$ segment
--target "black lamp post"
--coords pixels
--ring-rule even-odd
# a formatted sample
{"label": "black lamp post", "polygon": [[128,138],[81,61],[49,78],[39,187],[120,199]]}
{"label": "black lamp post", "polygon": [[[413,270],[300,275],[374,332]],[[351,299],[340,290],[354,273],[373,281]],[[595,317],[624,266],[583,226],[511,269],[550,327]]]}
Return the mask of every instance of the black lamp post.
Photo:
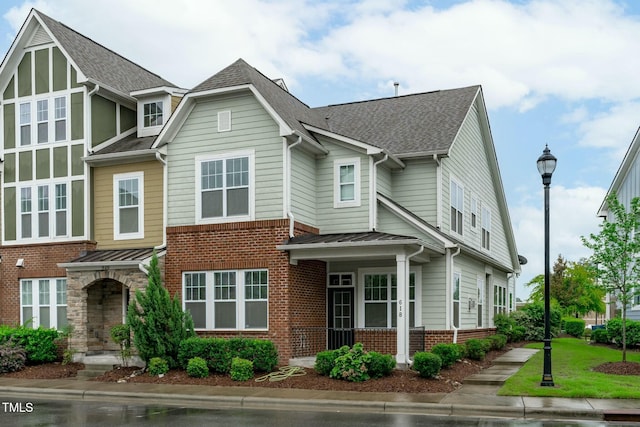
{"label": "black lamp post", "polygon": [[541,175],[544,188],[544,204],[545,212],[544,216],[545,226],[545,262],[544,285],[544,302],[545,306],[544,321],[544,361],[543,374],[541,386],[554,386],[554,384],[551,367],[551,348],[550,325],[550,276],[549,269],[550,265],[549,248],[549,189],[552,175],[556,167],[557,160],[550,152],[546,145],[543,154],[537,159],[537,166],[538,170]]}

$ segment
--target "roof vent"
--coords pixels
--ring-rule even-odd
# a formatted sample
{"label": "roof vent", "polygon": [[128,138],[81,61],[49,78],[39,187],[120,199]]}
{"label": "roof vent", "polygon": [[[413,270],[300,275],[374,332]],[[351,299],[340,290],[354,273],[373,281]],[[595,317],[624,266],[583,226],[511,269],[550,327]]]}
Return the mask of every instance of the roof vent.
{"label": "roof vent", "polygon": [[400,84],[399,82],[395,82],[393,83],[395,91],[395,95],[397,98],[398,94],[399,84]]}

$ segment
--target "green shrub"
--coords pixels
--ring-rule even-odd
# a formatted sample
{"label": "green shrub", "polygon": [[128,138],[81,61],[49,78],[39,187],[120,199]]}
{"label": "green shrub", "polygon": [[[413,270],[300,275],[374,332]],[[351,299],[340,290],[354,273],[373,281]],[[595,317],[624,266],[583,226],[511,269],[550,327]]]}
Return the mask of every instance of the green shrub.
{"label": "green shrub", "polygon": [[591,337],[591,341],[598,343],[605,344],[610,343],[609,335],[607,330],[605,329],[594,329],[596,330],[592,330]]}
{"label": "green shrub", "polygon": [[154,357],[149,360],[148,370],[149,374],[155,376],[162,375],[166,374],[169,370],[169,366],[167,361],[159,357]]}
{"label": "green shrub", "polygon": [[[618,318],[607,320],[606,328],[610,342],[614,343],[620,347],[622,346],[622,319]],[[628,347],[635,346],[640,344],[640,322],[627,319],[626,322],[626,343]]]}
{"label": "green shrub", "polygon": [[386,354],[381,354],[375,351],[371,351],[367,354],[371,357],[367,366],[368,371],[371,378],[379,378],[390,375],[393,371],[396,366],[396,362],[395,358],[391,355]]}
{"label": "green shrub", "polygon": [[253,354],[252,358],[255,370],[261,372],[271,372],[278,364],[278,352],[273,342],[269,340],[255,339],[251,343],[253,350]]}
{"label": "green shrub", "polygon": [[126,366],[128,358],[131,356],[131,331],[129,325],[125,324],[120,324],[112,327],[110,331],[110,335],[113,342],[117,344],[120,348],[120,354],[123,366]]}
{"label": "green shrub", "polygon": [[278,365],[278,354],[275,345],[270,340],[239,338],[225,339],[223,338],[208,338],[192,337],[180,342],[177,359],[179,364],[183,369],[186,369],[188,361],[194,357],[199,357],[208,361],[209,370],[220,373],[229,373],[233,357],[240,357],[252,361],[256,370],[263,372],[270,372]]}
{"label": "green shrub", "polygon": [[338,350],[338,356],[335,360],[333,369],[331,370],[330,377],[355,382],[361,382],[370,379],[367,366],[372,356],[365,352],[362,343],[357,343],[345,353],[344,351],[344,347]]}
{"label": "green shrub", "polygon": [[581,338],[584,334],[586,322],[582,319],[568,317],[563,319],[564,327],[566,333],[572,336],[577,338]]}
{"label": "green shrub", "polygon": [[430,353],[436,354],[441,357],[442,364],[442,368],[448,368],[454,365],[461,357],[458,344],[455,344],[440,343],[433,346]]}
{"label": "green shrub", "polygon": [[253,378],[254,374],[253,367],[253,363],[249,360],[238,357],[234,357],[232,360],[230,374],[232,380],[237,381],[246,381]]}
{"label": "green shrub", "polygon": [[459,357],[459,359],[463,359],[467,357],[467,353],[466,346],[464,343],[457,343],[456,345],[458,349]]}
{"label": "green shrub", "polygon": [[[511,317],[518,326],[524,327],[525,334],[524,339],[530,341],[541,341],[544,337],[544,302],[536,302],[527,304],[521,309],[511,313]],[[556,337],[560,329],[562,317],[560,309],[553,303],[550,308],[550,319],[551,335]]]}
{"label": "green shrub", "polygon": [[314,367],[315,371],[319,374],[325,376],[329,376],[335,364],[335,360],[338,355],[336,350],[328,350],[327,351],[323,351],[316,354],[316,359]]}
{"label": "green shrub", "polygon": [[52,362],[58,359],[58,349],[56,342],[59,337],[59,332],[54,329],[45,329],[41,327],[34,329],[25,326],[13,327],[3,327],[0,331],[0,343],[11,341],[16,345],[23,348],[26,353],[26,364],[36,364]]}
{"label": "green shrub", "polygon": [[486,353],[486,345],[484,340],[476,339],[470,339],[466,341],[467,357],[473,360],[484,360]]}
{"label": "green shrub", "polygon": [[495,334],[488,337],[487,338],[491,343],[491,350],[501,350],[505,347],[507,342],[507,338],[506,335],[502,334]]}
{"label": "green shrub", "polygon": [[501,334],[506,336],[509,342],[514,342],[513,335],[513,330],[516,325],[514,321],[510,315],[504,314],[495,314],[493,321],[496,328],[496,333]]}
{"label": "green shrub", "polygon": [[188,361],[187,368],[187,372],[188,376],[198,378],[204,378],[209,376],[209,369],[205,360],[199,357],[194,357]]}
{"label": "green shrub", "polygon": [[413,369],[417,371],[421,377],[426,378],[435,378],[439,373],[442,366],[442,359],[436,354],[428,352],[416,352],[414,355],[413,365]]}
{"label": "green shrub", "polygon": [[525,340],[526,328],[523,326],[515,325],[517,326],[514,326],[511,332],[511,336],[510,341],[513,342],[519,342]]}
{"label": "green shrub", "polygon": [[209,338],[208,341],[210,345],[207,348],[207,352],[206,357],[200,356],[208,360],[209,368],[214,371],[220,373],[228,373],[230,372],[232,360],[234,356],[230,349],[229,340],[221,338]]}
{"label": "green shrub", "polygon": [[26,356],[26,352],[23,347],[18,346],[11,341],[0,343],[0,373],[14,372],[21,370],[25,367],[27,357]]}

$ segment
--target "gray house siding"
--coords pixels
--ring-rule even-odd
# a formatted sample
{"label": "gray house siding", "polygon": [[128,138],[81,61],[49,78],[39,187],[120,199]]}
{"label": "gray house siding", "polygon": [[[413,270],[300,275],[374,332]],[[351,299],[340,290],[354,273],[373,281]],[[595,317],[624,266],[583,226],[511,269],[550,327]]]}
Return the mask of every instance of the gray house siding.
{"label": "gray house siding", "polygon": [[437,198],[436,171],[436,162],[426,159],[418,159],[414,160],[406,160],[404,169],[392,171],[392,194],[391,198],[399,204],[408,209],[430,223],[435,224],[436,220],[436,202]]}
{"label": "gray house siding", "polygon": [[[168,153],[171,163],[168,179],[168,225],[173,226],[194,224],[196,214],[196,157],[202,155],[217,155],[242,150],[255,150],[255,220],[282,218],[282,193],[283,183],[282,142],[277,125],[251,94],[242,95],[221,97],[197,103],[172,142],[168,146]],[[217,113],[221,111],[231,111],[231,132],[218,132]]]}
{"label": "gray house siding", "polygon": [[292,151],[291,180],[291,199],[292,210],[296,221],[313,226],[317,225],[316,182],[316,176],[315,172],[316,166],[316,161],[315,156],[303,150],[294,148]]}

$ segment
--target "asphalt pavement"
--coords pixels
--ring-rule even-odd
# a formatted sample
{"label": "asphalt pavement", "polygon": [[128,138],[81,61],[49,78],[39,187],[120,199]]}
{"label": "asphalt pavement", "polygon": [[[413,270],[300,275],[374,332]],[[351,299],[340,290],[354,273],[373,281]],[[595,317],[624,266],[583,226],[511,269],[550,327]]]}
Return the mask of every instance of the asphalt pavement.
{"label": "asphalt pavement", "polygon": [[506,379],[514,373],[538,350],[522,348],[515,348],[494,361],[494,365],[467,379],[461,387],[452,393],[380,393],[266,388],[258,387],[230,387],[129,383],[110,383],[91,381],[79,381],[74,378],[53,380],[29,380],[0,377],[0,400],[10,402],[11,398],[24,400],[35,399],[45,399],[99,401],[148,404],[159,404],[206,408],[236,408],[329,411],[379,413],[394,413],[535,419],[554,419],[622,421],[640,422],[640,400],[629,399],[549,398],[510,396],[497,396],[497,391]]}

